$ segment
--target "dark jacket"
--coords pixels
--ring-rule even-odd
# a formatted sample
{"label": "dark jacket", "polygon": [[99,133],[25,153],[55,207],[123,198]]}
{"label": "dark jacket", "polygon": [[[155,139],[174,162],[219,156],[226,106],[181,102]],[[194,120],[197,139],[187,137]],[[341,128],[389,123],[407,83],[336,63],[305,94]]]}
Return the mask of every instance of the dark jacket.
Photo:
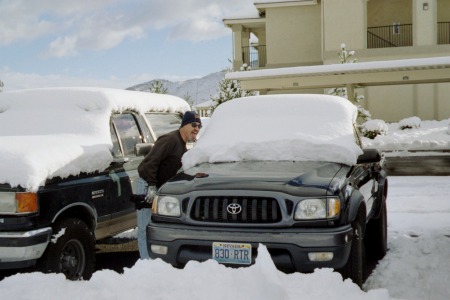
{"label": "dark jacket", "polygon": [[145,180],[150,185],[154,185],[158,188],[175,175],[182,165],[181,160],[183,154],[187,151],[186,144],[180,135],[179,130],[175,130],[159,137],[155,143],[152,149],[143,160],[138,167],[139,176]]}

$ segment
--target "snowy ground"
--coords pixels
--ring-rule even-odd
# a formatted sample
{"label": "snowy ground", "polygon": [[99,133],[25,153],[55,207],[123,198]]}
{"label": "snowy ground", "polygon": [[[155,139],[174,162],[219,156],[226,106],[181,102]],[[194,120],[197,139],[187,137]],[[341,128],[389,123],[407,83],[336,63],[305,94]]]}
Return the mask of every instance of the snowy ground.
{"label": "snowy ground", "polygon": [[[440,120],[441,121],[431,120],[421,120],[416,117],[410,117],[397,122],[389,123],[385,123],[381,120],[372,120],[366,123],[368,128],[372,130],[376,130],[384,132],[373,139],[362,138],[363,143],[366,148],[376,148],[382,151],[389,151],[388,156],[434,155],[438,155],[440,151],[448,151],[450,148],[450,119]],[[420,151],[415,153],[407,152],[409,151]]]}
{"label": "snowy ground", "polygon": [[387,288],[391,297],[406,299],[450,299],[450,198],[450,177],[389,177],[390,185],[387,205],[388,209],[389,252],[385,258],[381,260],[372,274],[366,282],[364,289]]}
{"label": "snowy ground", "polygon": [[242,299],[250,300],[279,299],[344,299],[349,300],[380,299],[439,300],[450,299],[450,202],[450,177],[433,177],[390,177],[390,185],[388,199],[389,238],[388,243],[389,251],[385,258],[381,260],[367,281],[363,292],[349,280],[343,281],[340,274],[329,269],[316,270],[313,274],[284,274],[275,269],[266,251],[261,251],[256,265],[248,268],[230,269],[211,261],[203,263],[191,262],[183,270],[175,269],[159,260],[141,260],[122,274],[109,270],[95,272],[90,281],[71,282],[66,280],[63,275],[32,273],[15,275],[0,281],[0,294],[3,299],[98,299]]}

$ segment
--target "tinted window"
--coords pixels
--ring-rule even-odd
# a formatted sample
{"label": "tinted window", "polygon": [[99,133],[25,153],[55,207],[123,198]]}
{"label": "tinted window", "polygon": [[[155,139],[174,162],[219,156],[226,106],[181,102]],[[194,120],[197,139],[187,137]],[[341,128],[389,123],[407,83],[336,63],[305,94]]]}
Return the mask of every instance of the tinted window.
{"label": "tinted window", "polygon": [[115,126],[116,127],[120,142],[121,142],[124,154],[126,156],[134,155],[135,151],[135,145],[138,143],[142,143],[142,138],[140,134],[139,128],[136,121],[134,117],[131,113],[121,114],[113,115],[112,119]]}
{"label": "tinted window", "polygon": [[157,113],[146,113],[146,117],[150,124],[157,138],[162,135],[171,131],[178,129],[180,128],[182,118],[181,115],[174,113],[163,113],[165,114]]}

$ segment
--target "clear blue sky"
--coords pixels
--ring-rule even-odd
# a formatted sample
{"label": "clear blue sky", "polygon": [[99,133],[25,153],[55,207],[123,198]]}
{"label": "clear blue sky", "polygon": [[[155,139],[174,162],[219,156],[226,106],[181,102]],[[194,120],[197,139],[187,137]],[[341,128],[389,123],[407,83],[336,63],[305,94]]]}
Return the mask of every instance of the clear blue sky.
{"label": "clear blue sky", "polygon": [[250,16],[257,14],[252,0],[86,0],[72,1],[50,0],[0,0],[0,80],[4,82],[4,91],[37,87],[64,86],[98,86],[124,88],[154,79],[167,79],[175,81],[204,76],[230,66],[229,60],[232,59],[232,31],[223,25],[223,18]]}

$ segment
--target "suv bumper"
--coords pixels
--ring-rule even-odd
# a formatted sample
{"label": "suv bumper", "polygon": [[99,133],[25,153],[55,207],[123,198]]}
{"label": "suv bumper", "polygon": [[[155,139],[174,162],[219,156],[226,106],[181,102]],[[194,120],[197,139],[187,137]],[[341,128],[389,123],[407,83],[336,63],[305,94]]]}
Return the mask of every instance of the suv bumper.
{"label": "suv bumper", "polygon": [[[352,229],[350,225],[334,228],[282,228],[272,229],[266,228],[262,229],[246,228],[227,228],[225,232],[223,228],[202,227],[171,224],[160,224],[151,222],[147,228],[147,246],[151,258],[159,258],[177,267],[183,267],[189,260],[204,261],[212,258],[212,242],[248,243],[252,244],[252,264],[257,254],[258,243],[265,244],[277,268],[286,272],[310,272],[317,268],[331,268],[338,269],[343,267],[347,262],[351,248],[352,235]],[[330,252],[334,255],[330,261],[310,261],[308,254],[316,252]],[[155,254],[151,249],[152,245],[167,246],[167,255]]]}
{"label": "suv bumper", "polygon": [[40,229],[24,232],[0,232],[0,269],[8,269],[28,267],[34,265],[37,259],[41,257],[47,246],[50,240],[53,228],[48,227]]}

